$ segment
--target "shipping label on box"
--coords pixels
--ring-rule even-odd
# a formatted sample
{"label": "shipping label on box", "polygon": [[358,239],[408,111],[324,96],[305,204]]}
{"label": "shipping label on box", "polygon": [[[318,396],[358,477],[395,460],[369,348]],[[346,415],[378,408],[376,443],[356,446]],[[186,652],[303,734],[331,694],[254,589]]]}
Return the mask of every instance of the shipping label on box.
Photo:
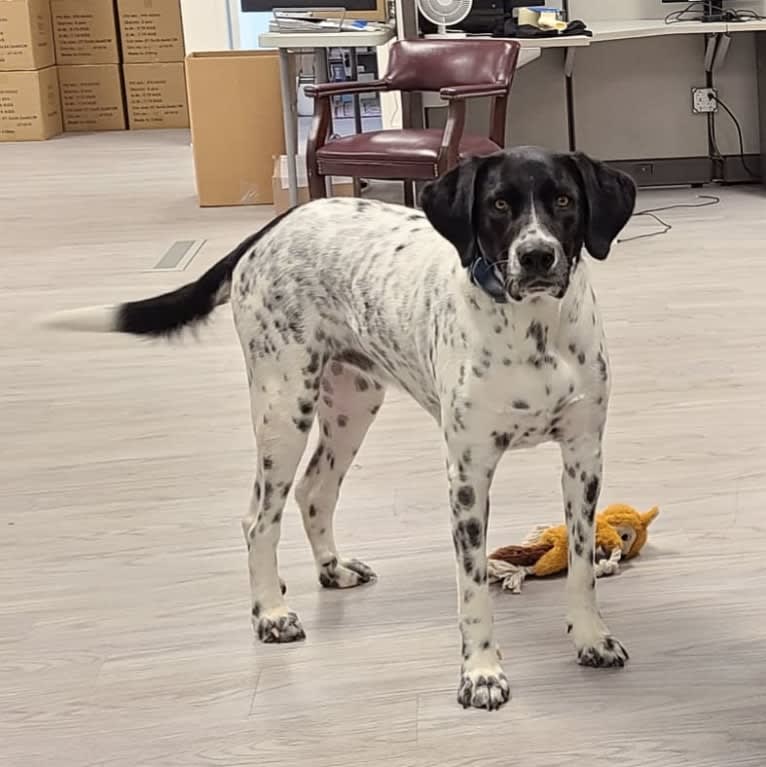
{"label": "shipping label on box", "polygon": [[178,63],[155,63],[125,64],[123,68],[130,129],[185,128],[189,126],[186,84],[184,62]]}
{"label": "shipping label on box", "polygon": [[119,52],[113,0],[51,0],[51,10],[57,63],[61,65],[104,64],[119,64]]}
{"label": "shipping label on box", "polygon": [[52,66],[55,62],[50,12],[47,0],[0,0],[0,71],[35,70]]}
{"label": "shipping label on box", "polygon": [[56,67],[49,67],[43,70],[10,72],[0,72],[0,141],[17,141],[42,140],[61,133],[62,121],[59,97],[59,86]]}
{"label": "shipping label on box", "polygon": [[119,65],[110,65],[80,65],[59,67],[59,72],[64,130],[69,132],[90,131],[123,130],[126,126],[124,105]]}
{"label": "shipping label on box", "polygon": [[118,0],[118,13],[124,63],[173,62],[182,61],[185,55],[180,0]]}

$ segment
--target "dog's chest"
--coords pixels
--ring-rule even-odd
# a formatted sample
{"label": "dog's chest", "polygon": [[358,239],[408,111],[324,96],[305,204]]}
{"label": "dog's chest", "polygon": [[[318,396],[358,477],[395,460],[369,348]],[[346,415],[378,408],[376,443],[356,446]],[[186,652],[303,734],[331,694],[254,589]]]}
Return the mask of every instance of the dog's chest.
{"label": "dog's chest", "polygon": [[559,441],[580,430],[588,428],[593,417],[594,398],[588,394],[588,384],[578,370],[563,357],[550,355],[548,364],[539,368],[529,364],[519,364],[515,370],[504,375],[496,382],[490,382],[489,388],[496,389],[494,400],[503,406],[493,409],[491,420],[495,439],[506,449],[514,449],[532,447],[548,441]]}
{"label": "dog's chest", "polygon": [[478,431],[490,434],[501,449],[527,448],[549,441],[565,441],[578,435],[602,428],[608,393],[608,362],[600,323],[588,292],[585,307],[581,297],[562,307],[537,303],[522,310],[515,306],[511,317],[498,308],[490,309],[490,321],[485,323],[480,317],[474,324],[476,333],[467,346],[471,363],[460,365],[457,373],[455,407],[458,423],[472,421]]}

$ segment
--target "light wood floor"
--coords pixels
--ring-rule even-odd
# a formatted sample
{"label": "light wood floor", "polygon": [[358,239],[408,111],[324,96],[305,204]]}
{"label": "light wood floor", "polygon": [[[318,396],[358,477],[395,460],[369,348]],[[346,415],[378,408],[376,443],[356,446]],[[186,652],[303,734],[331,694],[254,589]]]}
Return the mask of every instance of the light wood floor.
{"label": "light wood floor", "polygon": [[[455,702],[458,655],[452,556],[437,428],[403,396],[391,396],[345,484],[337,531],[345,551],[368,561],[379,572],[378,584],[349,592],[320,591],[294,504],[285,520],[280,566],[309,638],[296,646],[259,646],[250,632],[245,553],[238,524],[251,488],[253,456],[245,377],[229,311],[224,308],[198,337],[171,345],[143,343],[126,337],[48,334],[29,326],[32,317],[47,310],[147,296],[192,278],[270,216],[269,208],[197,209],[187,142],[182,133],[122,133],[0,147],[0,766],[5,767],[271,766],[522,767],[762,767],[766,762],[766,318],[765,193],[760,189],[723,189],[721,206],[665,214],[675,227],[667,236],[625,243],[593,271],[609,334],[615,381],[606,452],[604,500],[662,507],[645,553],[620,575],[599,585],[605,615],[633,656],[625,671],[602,672],[579,668],[563,630],[563,582],[529,580],[522,595],[495,594],[497,624],[515,699],[498,714],[463,710]],[[534,524],[561,519],[557,449],[547,447],[508,458],[495,481],[491,545],[519,542]],[[151,270],[174,240],[208,241],[184,273]],[[641,194],[640,206],[695,200],[693,189]],[[629,233],[651,232],[655,224],[637,220]]]}

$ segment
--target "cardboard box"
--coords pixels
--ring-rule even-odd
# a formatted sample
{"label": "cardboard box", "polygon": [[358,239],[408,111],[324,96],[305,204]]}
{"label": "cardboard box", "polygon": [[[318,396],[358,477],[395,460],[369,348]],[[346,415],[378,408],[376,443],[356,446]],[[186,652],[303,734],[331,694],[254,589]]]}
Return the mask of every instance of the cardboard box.
{"label": "cardboard box", "polygon": [[0,141],[17,141],[44,140],[62,132],[62,118],[59,97],[59,85],[56,66],[52,66],[41,70],[32,71],[0,72]]}
{"label": "cardboard box", "polygon": [[186,69],[192,142],[198,198],[200,206],[263,204],[272,204],[273,158],[284,153],[284,140],[278,57],[275,51],[191,53],[186,59]]}
{"label": "cardboard box", "polygon": [[50,0],[57,64],[62,65],[115,64],[120,62],[114,5],[112,0]]}
{"label": "cardboard box", "polygon": [[[287,155],[274,158],[272,181],[273,205],[277,214],[284,212],[290,208],[287,163]],[[298,155],[297,159],[298,203],[308,202],[309,198],[305,156]],[[348,177],[331,177],[332,196],[341,197],[353,197],[353,180]]]}
{"label": "cardboard box", "polygon": [[120,69],[118,64],[59,66],[59,74],[64,130],[68,132],[122,130],[126,128],[125,112]]}
{"label": "cardboard box", "polygon": [[43,69],[52,66],[55,62],[52,31],[49,5],[47,0],[0,0],[0,71]]}
{"label": "cardboard box", "polygon": [[151,63],[125,64],[123,67],[129,126],[131,130],[165,128],[188,128],[189,122],[184,62],[177,63]]}
{"label": "cardboard box", "polygon": [[118,13],[123,59],[123,63],[168,62],[182,62],[185,55],[180,0],[117,0]]}

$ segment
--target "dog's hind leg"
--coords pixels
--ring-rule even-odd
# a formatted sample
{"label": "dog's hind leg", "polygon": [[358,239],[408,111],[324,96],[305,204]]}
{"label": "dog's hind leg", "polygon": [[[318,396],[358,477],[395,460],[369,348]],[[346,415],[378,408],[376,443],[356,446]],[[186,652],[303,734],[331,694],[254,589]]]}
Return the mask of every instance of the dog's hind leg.
{"label": "dog's hind leg", "polygon": [[298,345],[280,347],[278,356],[258,349],[246,358],[250,388],[251,408],[258,458],[257,473],[250,508],[242,523],[247,546],[252,600],[253,625],[258,637],[265,642],[291,642],[306,637],[297,615],[288,608],[283,593],[283,586],[278,574],[277,553],[283,510],[313,422],[319,390],[319,377],[322,366],[321,352]]}
{"label": "dog's hind leg", "polygon": [[337,550],[334,537],[333,519],[342,481],[384,399],[385,391],[380,383],[352,366],[332,360],[325,368],[321,380],[321,390],[318,408],[320,438],[303,478],[296,489],[296,497],[301,509],[304,527],[311,544],[321,584],[328,588],[349,588],[369,581],[375,577],[373,571],[360,560],[342,558]]}

